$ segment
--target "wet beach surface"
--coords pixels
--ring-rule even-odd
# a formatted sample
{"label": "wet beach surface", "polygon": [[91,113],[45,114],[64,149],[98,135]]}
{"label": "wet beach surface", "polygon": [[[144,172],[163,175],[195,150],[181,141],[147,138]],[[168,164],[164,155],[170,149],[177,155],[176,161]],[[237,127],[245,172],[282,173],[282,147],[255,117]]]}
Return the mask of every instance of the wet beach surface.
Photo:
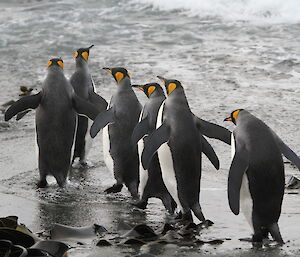
{"label": "wet beach surface", "polygon": [[[133,1],[87,1],[83,8],[75,8],[74,3],[82,7],[83,1],[38,1],[2,2],[0,6],[0,21],[1,85],[0,104],[18,98],[20,85],[39,89],[43,80],[47,61],[54,56],[60,56],[64,59],[66,76],[70,77],[74,68],[72,54],[77,48],[95,44],[90,55],[90,69],[100,94],[109,100],[116,86],[111,77],[100,70],[106,66],[124,66],[132,73],[132,83],[157,82],[156,75],[162,75],[168,78],[175,78],[183,82],[191,108],[195,114],[204,119],[223,125],[232,130],[235,126],[221,122],[233,109],[245,108],[263,120],[299,155],[300,151],[300,101],[300,30],[299,23],[274,23],[270,20],[259,22],[244,22],[186,15],[178,10],[161,10]],[[115,181],[103,163],[101,133],[95,138],[89,157],[91,168],[83,170],[75,168],[71,170],[68,186],[60,190],[52,179],[47,189],[37,189],[36,184],[38,177],[34,122],[34,111],[18,122],[13,120],[6,124],[0,115],[0,216],[15,215],[34,232],[49,231],[55,223],[79,227],[95,224],[103,225],[109,232],[117,233],[124,223],[132,226],[144,223],[155,229],[160,229],[170,218],[159,200],[151,200],[145,212],[135,209],[126,188],[116,195],[107,195],[102,192]],[[283,238],[286,242],[285,246],[253,249],[251,244],[238,239],[250,236],[251,231],[242,214],[234,216],[228,206],[226,187],[228,171],[230,164],[230,147],[216,140],[210,140],[218,155],[222,166],[217,172],[203,156],[201,191],[201,202],[204,214],[214,225],[201,231],[200,239],[226,239],[223,244],[192,247],[167,244],[150,243],[140,246],[117,245],[105,247],[96,246],[98,239],[84,240],[83,245],[69,242],[73,248],[69,252],[69,256],[133,256],[143,252],[159,256],[199,256],[203,255],[230,256],[298,256],[300,252],[300,190],[286,190],[279,224]],[[285,164],[286,180],[292,175],[299,176],[300,172],[293,165]],[[146,99],[142,92],[136,93],[143,104]]]}

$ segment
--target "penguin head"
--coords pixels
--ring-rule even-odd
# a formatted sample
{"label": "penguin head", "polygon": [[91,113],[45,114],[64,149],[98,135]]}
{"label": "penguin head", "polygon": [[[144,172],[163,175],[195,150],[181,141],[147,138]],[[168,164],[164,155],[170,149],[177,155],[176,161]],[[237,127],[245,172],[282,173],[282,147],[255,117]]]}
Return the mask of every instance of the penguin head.
{"label": "penguin head", "polygon": [[87,63],[89,56],[89,51],[94,45],[89,46],[91,47],[85,48],[81,48],[77,49],[77,50],[74,55],[74,57],[76,60],[81,59],[85,60]]}
{"label": "penguin head", "polygon": [[113,68],[102,68],[113,76],[117,83],[118,84],[120,84],[121,81],[126,78],[130,79],[130,73],[124,68],[120,67],[117,67]]}
{"label": "penguin head", "polygon": [[164,82],[166,88],[167,94],[169,97],[170,95],[174,90],[183,89],[181,82],[177,80],[171,79],[167,79],[160,76],[157,76],[160,80]]}
{"label": "penguin head", "polygon": [[146,83],[148,84],[140,85],[133,85],[131,86],[137,88],[141,90],[145,93],[148,98],[150,98],[150,97],[154,92],[158,92],[163,94],[163,90],[161,86],[157,83]]}
{"label": "penguin head", "polygon": [[224,119],[224,121],[232,121],[236,126],[236,121],[241,111],[243,111],[243,109],[237,109],[233,111],[230,116]]}
{"label": "penguin head", "polygon": [[62,59],[60,58],[52,58],[54,59],[50,59],[48,62],[48,65],[47,63],[48,68],[53,67],[61,67],[59,68],[64,69],[64,64]]}

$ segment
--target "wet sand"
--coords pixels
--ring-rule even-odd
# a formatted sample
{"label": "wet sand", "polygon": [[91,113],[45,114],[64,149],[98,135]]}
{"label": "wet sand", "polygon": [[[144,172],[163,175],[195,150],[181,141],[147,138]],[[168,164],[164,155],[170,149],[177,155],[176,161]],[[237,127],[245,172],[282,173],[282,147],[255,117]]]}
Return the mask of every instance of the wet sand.
{"label": "wet sand", "polygon": [[[159,200],[151,199],[148,208],[143,212],[132,207],[130,197],[125,187],[120,194],[107,195],[102,191],[113,183],[112,175],[108,171],[103,162],[101,136],[97,136],[89,156],[90,161],[93,167],[85,170],[72,169],[68,185],[62,189],[58,188],[53,179],[50,179],[50,186],[45,189],[37,189],[35,184],[38,178],[35,147],[34,116],[32,112],[19,122],[11,121],[8,128],[1,128],[0,137],[1,141],[0,158],[1,175],[0,192],[0,216],[15,215],[19,217],[19,221],[25,224],[35,232],[48,231],[52,228],[54,223],[80,227],[96,223],[103,226],[110,232],[118,232],[119,226],[125,223],[131,225],[145,223],[155,229],[159,229],[170,218]],[[159,256],[199,256],[203,255],[230,256],[298,256],[300,252],[299,222],[300,218],[300,197],[299,190],[287,190],[285,195],[279,224],[283,238],[286,242],[285,246],[259,249],[254,249],[250,243],[238,240],[250,236],[251,231],[242,214],[236,216],[231,213],[227,200],[226,185],[228,170],[230,163],[230,149],[227,145],[211,140],[220,158],[221,166],[220,171],[216,171],[204,156],[203,171],[201,186],[201,204],[206,218],[212,220],[215,224],[207,229],[202,230],[200,239],[226,239],[222,245],[206,245],[194,247],[179,246],[171,244],[163,245],[156,243],[149,243],[140,247],[122,246],[96,247],[97,239],[85,240],[83,245],[69,242],[73,248],[69,252],[69,256],[133,256],[143,252]],[[285,166],[287,178],[291,175],[296,175],[300,172],[287,163]]]}

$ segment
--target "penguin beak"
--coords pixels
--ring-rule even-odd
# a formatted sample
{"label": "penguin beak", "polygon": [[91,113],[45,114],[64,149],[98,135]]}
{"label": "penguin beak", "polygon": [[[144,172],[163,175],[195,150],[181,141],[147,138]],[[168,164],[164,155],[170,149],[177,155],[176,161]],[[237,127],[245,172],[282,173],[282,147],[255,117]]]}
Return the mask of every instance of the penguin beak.
{"label": "penguin beak", "polygon": [[104,67],[103,70],[104,70],[109,73],[112,74],[112,70],[109,68]]}
{"label": "penguin beak", "polygon": [[131,85],[132,87],[142,90],[140,91],[144,91],[143,87],[140,85]]}
{"label": "penguin beak", "polygon": [[228,117],[223,120],[225,121],[232,121],[232,118],[230,117]]}
{"label": "penguin beak", "polygon": [[166,79],[160,76],[157,76],[157,78],[158,78],[163,82],[167,81],[166,80]]}
{"label": "penguin beak", "polygon": [[92,46],[88,47],[88,49],[92,49],[90,48],[94,47],[94,45],[90,45]]}

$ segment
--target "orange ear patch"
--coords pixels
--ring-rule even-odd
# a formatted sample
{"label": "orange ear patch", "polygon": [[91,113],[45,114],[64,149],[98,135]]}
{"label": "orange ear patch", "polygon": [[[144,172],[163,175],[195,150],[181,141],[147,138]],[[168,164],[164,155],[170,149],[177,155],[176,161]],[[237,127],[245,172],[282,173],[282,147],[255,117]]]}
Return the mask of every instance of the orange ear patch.
{"label": "orange ear patch", "polygon": [[236,120],[240,111],[241,110],[237,110],[232,114],[234,115],[232,115],[235,120]]}
{"label": "orange ear patch", "polygon": [[84,61],[88,61],[89,56],[88,53],[89,52],[84,51],[86,52],[82,52],[81,56],[82,54],[82,57],[86,60]]}
{"label": "orange ear patch", "polygon": [[176,88],[177,87],[175,83],[170,83],[167,88],[168,88],[167,92],[168,90],[168,95],[170,95]]}
{"label": "orange ear patch", "polygon": [[57,64],[63,69],[64,69],[64,65],[62,61],[57,61]]}
{"label": "orange ear patch", "polygon": [[53,61],[48,61],[47,65],[48,67],[51,66],[52,62]]}
{"label": "orange ear patch", "polygon": [[154,86],[150,86],[148,89],[148,96],[149,96],[155,91],[156,87]]}
{"label": "orange ear patch", "polygon": [[123,78],[124,78],[124,74],[120,72],[117,72],[115,75],[115,77],[117,81],[118,85]]}
{"label": "orange ear patch", "polygon": [[77,58],[78,56],[78,52],[76,51],[74,55],[74,58]]}

